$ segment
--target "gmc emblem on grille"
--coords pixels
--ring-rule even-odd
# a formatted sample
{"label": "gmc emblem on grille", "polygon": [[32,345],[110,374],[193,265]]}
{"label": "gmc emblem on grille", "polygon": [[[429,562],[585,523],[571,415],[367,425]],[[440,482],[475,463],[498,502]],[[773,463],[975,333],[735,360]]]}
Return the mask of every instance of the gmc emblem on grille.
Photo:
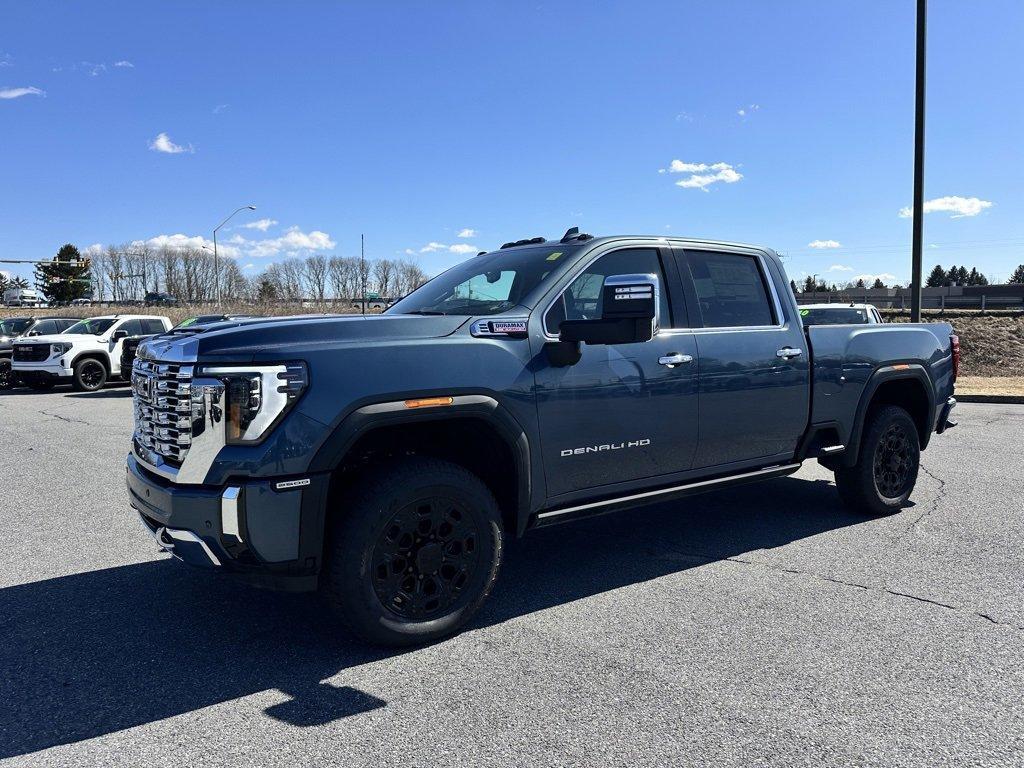
{"label": "gmc emblem on grille", "polygon": [[134,378],[134,393],[142,400],[147,402],[150,401],[153,395],[153,378],[147,375],[136,374]]}

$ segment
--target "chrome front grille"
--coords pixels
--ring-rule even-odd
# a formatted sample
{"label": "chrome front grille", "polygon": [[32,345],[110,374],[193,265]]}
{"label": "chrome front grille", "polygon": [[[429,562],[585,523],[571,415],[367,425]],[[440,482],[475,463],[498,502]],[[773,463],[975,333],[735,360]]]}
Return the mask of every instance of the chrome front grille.
{"label": "chrome front grille", "polygon": [[203,405],[201,400],[194,402],[192,396],[193,365],[137,359],[133,367],[132,382],[135,413],[135,439],[137,453],[143,458],[152,458],[148,454],[155,454],[172,467],[181,467],[192,444],[194,420],[203,418]]}

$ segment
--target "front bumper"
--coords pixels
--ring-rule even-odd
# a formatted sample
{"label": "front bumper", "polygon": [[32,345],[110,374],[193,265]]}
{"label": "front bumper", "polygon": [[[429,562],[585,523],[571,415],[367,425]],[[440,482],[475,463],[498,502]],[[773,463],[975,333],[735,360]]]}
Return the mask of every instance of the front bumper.
{"label": "front bumper", "polygon": [[62,365],[60,360],[49,360],[41,362],[34,362],[12,361],[12,370],[27,379],[34,377],[42,379],[70,378],[73,374],[73,370]]}
{"label": "front bumper", "polygon": [[161,549],[192,565],[240,574],[257,585],[296,591],[315,589],[322,560],[324,511],[328,479],[326,475],[302,477],[310,484],[277,490],[278,483],[295,479],[251,480],[221,487],[177,485],[145,469],[133,456],[128,456],[126,478],[129,502]]}

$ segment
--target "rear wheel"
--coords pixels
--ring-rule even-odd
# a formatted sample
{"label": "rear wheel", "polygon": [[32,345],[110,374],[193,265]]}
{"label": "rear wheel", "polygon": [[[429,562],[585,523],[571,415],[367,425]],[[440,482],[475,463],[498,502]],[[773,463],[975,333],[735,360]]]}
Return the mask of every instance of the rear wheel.
{"label": "rear wheel", "polygon": [[86,359],[75,363],[73,377],[75,389],[82,391],[96,391],[102,388],[106,383],[108,376],[106,368],[98,359]]}
{"label": "rear wheel", "polygon": [[853,467],[841,467],[835,471],[836,484],[841,498],[846,506],[855,511],[873,515],[883,515],[898,511],[907,501],[915,486],[919,470],[920,454],[919,436],[914,421],[904,409],[898,406],[885,406],[868,415],[857,461]]}
{"label": "rear wheel", "polygon": [[378,470],[364,480],[347,495],[335,529],[324,589],[335,611],[357,636],[370,642],[394,646],[426,643],[451,634],[467,622],[487,597],[498,575],[502,550],[501,518],[497,503],[487,486],[468,470],[451,462],[412,457]]}

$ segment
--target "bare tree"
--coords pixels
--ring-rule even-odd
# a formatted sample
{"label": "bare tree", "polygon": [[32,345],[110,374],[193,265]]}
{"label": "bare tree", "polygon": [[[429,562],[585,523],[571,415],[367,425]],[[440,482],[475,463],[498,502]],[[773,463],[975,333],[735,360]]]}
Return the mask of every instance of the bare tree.
{"label": "bare tree", "polygon": [[389,259],[379,259],[374,263],[373,270],[378,293],[383,297],[390,297],[394,287],[393,282],[395,275],[395,263]]}
{"label": "bare tree", "polygon": [[320,255],[311,255],[305,261],[305,280],[308,290],[309,297],[319,304],[323,305],[326,294],[329,263],[327,257]]}

